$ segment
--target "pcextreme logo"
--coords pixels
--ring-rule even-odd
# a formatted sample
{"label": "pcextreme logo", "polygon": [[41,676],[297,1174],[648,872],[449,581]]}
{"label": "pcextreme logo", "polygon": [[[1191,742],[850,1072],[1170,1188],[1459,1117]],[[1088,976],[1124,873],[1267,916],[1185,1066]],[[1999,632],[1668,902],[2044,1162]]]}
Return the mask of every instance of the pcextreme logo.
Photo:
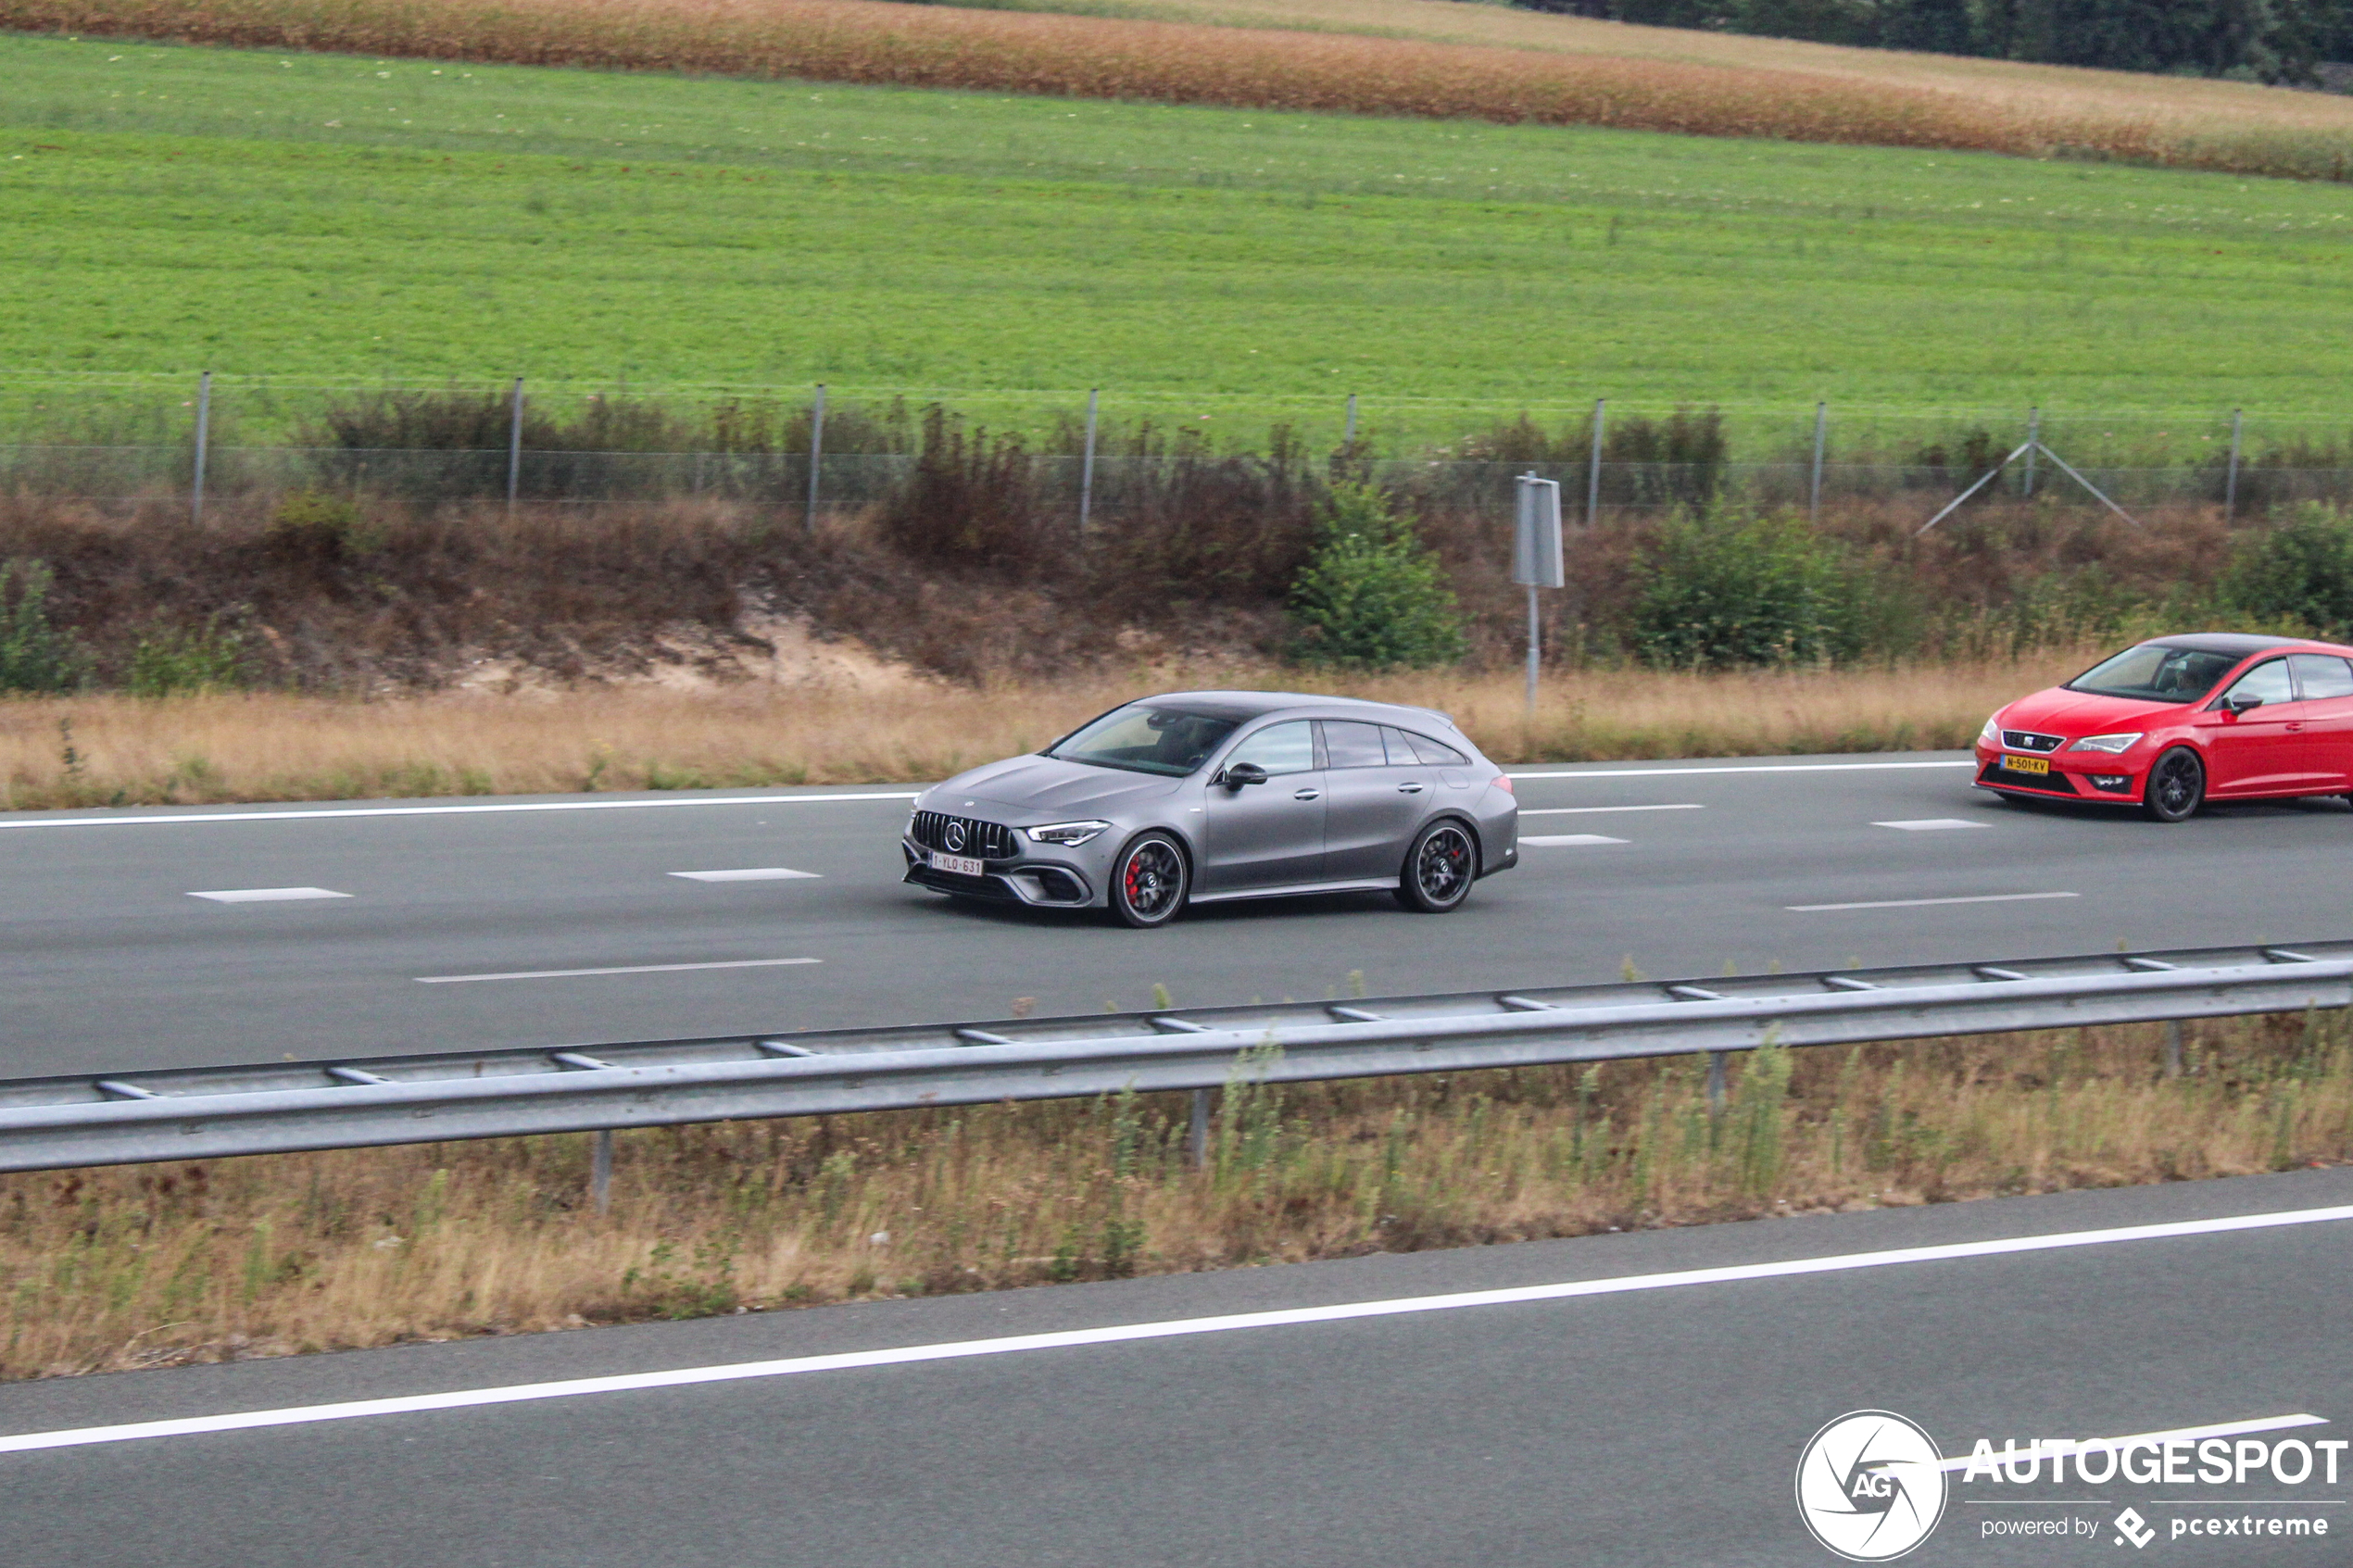
{"label": "pcextreme logo", "polygon": [[1888,1411],[1859,1411],[1836,1418],[1815,1434],[1801,1456],[1795,1481],[1797,1503],[1808,1530],[1824,1548],[1848,1562],[1869,1562],[1891,1561],[1910,1551],[1933,1532],[1945,1509],[1949,1477],[1933,1440],[1916,1423]]}

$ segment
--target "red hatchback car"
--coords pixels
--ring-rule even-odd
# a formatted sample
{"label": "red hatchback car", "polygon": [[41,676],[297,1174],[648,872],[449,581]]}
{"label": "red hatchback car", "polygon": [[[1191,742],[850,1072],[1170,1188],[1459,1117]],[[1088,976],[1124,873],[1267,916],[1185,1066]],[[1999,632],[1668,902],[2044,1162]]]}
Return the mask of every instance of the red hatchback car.
{"label": "red hatchback car", "polygon": [[2068,683],[2009,704],[1989,718],[1976,744],[1977,785],[2009,798],[2060,799],[2137,806],[2160,822],[2183,822],[2206,801],[2347,795],[2353,790],[2353,647],[2301,639],[2228,633],[2201,633],[2158,638],[2119,653]]}

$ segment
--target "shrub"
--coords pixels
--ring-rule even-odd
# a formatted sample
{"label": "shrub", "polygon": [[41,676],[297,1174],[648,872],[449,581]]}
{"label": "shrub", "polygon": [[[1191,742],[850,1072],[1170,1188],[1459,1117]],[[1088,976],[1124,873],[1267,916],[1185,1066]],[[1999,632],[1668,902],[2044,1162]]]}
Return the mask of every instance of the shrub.
{"label": "shrub", "polygon": [[1460,659],[1466,649],[1454,596],[1444,583],[1441,565],[1417,538],[1411,520],[1396,516],[1378,489],[1369,484],[1334,486],[1320,521],[1318,546],[1292,585],[1290,607],[1300,629],[1294,650],[1302,662],[1356,668],[1424,667]]}
{"label": "shrub", "polygon": [[1630,629],[1632,645],[1646,663],[1692,670],[1743,666],[1829,662],[1856,657],[1869,642],[1870,596],[1867,574],[1837,543],[1821,537],[1793,513],[1757,518],[1678,511],[1652,541],[1640,566]]}
{"label": "shrub", "polygon": [[296,559],[333,565],[381,547],[381,536],[369,525],[356,504],[347,498],[322,492],[307,490],[291,493],[280,502],[266,528],[264,537],[273,554]]}
{"label": "shrub", "polygon": [[2222,586],[2225,602],[2248,615],[2271,621],[2296,621],[2323,633],[2342,634],[2353,628],[2353,526],[2337,508],[2312,503],[2302,508],[2279,525],[2242,539]]}
{"label": "shrub", "polygon": [[133,696],[156,697],[238,687],[245,684],[242,633],[208,622],[202,627],[164,629],[139,640],[132,654],[125,686]]}
{"label": "shrub", "polygon": [[15,559],[0,563],[0,691],[47,693],[64,691],[82,684],[87,664],[74,636],[52,624],[46,601],[55,578],[49,567],[40,559]]}

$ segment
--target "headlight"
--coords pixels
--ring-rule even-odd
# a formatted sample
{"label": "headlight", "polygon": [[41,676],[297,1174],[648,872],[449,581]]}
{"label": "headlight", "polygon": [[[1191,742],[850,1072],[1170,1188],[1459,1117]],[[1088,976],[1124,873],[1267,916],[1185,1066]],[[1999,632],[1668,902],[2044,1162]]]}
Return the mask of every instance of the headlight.
{"label": "headlight", "polygon": [[2143,733],[2133,732],[2088,736],[2076,740],[2067,749],[2070,751],[2087,751],[2112,754],[2120,754],[2141,740]]}
{"label": "headlight", "polygon": [[1066,846],[1080,846],[1107,830],[1112,824],[1102,821],[1077,821],[1026,828],[1023,830],[1033,842]]}
{"label": "headlight", "polygon": [[2000,743],[1999,726],[1998,722],[1999,715],[1998,711],[1987,720],[1982,728],[1979,738],[1980,742],[1990,746],[1998,746]]}

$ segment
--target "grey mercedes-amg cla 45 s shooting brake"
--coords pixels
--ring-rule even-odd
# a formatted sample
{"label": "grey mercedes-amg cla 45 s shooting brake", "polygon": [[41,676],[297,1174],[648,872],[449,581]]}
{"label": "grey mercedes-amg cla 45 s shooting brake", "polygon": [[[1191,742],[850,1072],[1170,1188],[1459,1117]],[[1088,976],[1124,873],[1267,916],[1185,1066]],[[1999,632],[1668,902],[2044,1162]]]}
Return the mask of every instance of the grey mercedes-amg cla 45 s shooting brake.
{"label": "grey mercedes-amg cla 45 s shooting brake", "polygon": [[968,771],[920,796],[902,843],[907,881],[947,894],[1045,907],[1105,909],[1136,928],[1164,925],[1190,903],[1303,894],[1389,889],[1407,909],[1440,914],[1460,907],[1477,879],[1516,864],[1516,806],[1509,780],[1442,714],[1430,709],[1295,694],[1208,691],[1157,696],[1115,708],[1041,751]]}

